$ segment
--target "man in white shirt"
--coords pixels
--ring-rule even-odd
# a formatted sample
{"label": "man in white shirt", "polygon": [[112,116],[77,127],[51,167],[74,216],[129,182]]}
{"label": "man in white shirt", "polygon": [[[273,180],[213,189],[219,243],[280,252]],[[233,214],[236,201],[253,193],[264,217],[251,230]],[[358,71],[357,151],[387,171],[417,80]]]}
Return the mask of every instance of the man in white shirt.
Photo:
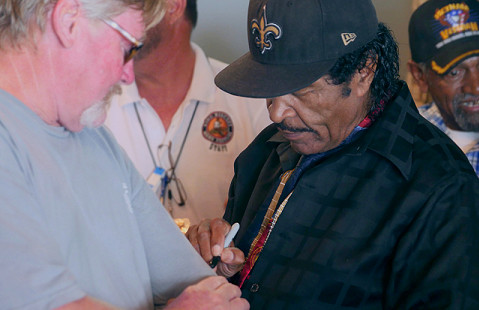
{"label": "man in white shirt", "polygon": [[431,0],[426,2],[413,13],[409,25],[409,35],[412,58],[408,63],[409,70],[423,92],[430,92],[433,102],[419,107],[420,114],[434,124],[449,136],[462,150],[479,176],[479,30],[479,5],[478,1],[436,0]]}
{"label": "man in white shirt", "polygon": [[165,206],[172,216],[186,230],[189,222],[195,224],[204,218],[221,217],[224,211],[229,185],[233,175],[234,160],[237,156],[270,121],[264,100],[241,98],[226,93],[216,87],[213,80],[216,74],[224,68],[226,64],[206,57],[201,48],[189,40],[197,18],[196,1],[186,0],[174,0],[168,2],[169,7],[161,23],[148,32],[144,48],[135,60],[135,71],[136,79],[134,84],[123,87],[122,95],[114,98],[111,105],[106,123],[131,158],[143,177],[148,178],[156,166],[165,169],[169,180],[167,189],[159,192]]}

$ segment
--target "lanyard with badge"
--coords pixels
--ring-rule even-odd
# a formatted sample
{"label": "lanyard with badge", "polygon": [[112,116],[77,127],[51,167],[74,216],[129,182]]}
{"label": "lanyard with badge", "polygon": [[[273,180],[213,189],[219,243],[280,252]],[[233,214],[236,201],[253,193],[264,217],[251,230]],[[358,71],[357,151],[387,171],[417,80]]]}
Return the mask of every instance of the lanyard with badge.
{"label": "lanyard with badge", "polygon": [[[181,182],[176,175],[176,169],[184,147],[187,138],[200,101],[196,101],[195,107],[189,122],[186,132],[175,160],[173,160],[171,149],[171,141],[166,145],[158,145],[158,151],[165,146],[168,148],[168,157],[170,164],[170,169],[167,170],[157,165],[151,147],[151,145],[146,134],[143,123],[137,108],[137,102],[134,102],[134,109],[144,137],[152,161],[155,168],[146,180],[152,189],[158,196],[163,204],[165,204],[165,198],[174,199],[178,206],[184,206],[186,199],[186,193]],[[174,181],[178,195],[174,195],[168,185]]]}

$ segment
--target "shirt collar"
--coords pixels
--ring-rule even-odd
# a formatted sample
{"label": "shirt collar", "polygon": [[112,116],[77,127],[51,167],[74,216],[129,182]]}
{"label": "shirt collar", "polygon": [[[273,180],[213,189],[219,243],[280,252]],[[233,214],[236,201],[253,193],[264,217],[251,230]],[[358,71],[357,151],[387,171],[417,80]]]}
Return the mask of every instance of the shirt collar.
{"label": "shirt collar", "polygon": [[368,149],[375,152],[387,159],[398,168],[405,179],[410,179],[411,174],[413,146],[414,139],[420,116],[407,85],[401,80],[399,90],[396,96],[392,97],[386,105],[384,112],[365,134],[356,142],[358,154],[364,152]]}
{"label": "shirt collar", "polygon": [[112,100],[117,100],[120,107],[123,107],[127,105],[132,104],[135,102],[141,102],[142,98],[141,100],[137,86],[135,82],[131,83],[133,84],[125,85],[121,85],[121,91],[122,91],[121,95],[112,97],[115,98]]}

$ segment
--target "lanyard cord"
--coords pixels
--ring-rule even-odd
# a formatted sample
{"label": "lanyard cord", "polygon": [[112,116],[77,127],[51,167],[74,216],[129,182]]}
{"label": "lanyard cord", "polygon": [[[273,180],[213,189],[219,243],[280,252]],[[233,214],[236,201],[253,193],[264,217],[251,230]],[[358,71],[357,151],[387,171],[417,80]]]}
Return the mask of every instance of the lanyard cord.
{"label": "lanyard cord", "polygon": [[135,100],[134,105],[134,107],[136,115],[142,131],[144,138],[148,148],[149,153],[151,157],[153,164],[153,165],[156,169],[157,166],[156,161],[152,152],[150,144],[145,131],[144,126],[139,114],[137,107],[137,103]]}
{"label": "lanyard cord", "polygon": [[194,119],[197,109],[198,106],[200,101],[198,100],[197,99],[193,113],[188,125],[187,130],[183,139],[179,152],[175,161],[173,167],[171,175],[172,177],[175,176],[175,171],[178,164],[178,162],[182,153],[183,149],[184,146],[191,127],[193,119]]}
{"label": "lanyard cord", "polygon": [[[184,137],[178,154],[173,166],[173,167],[171,175],[172,178],[175,174],[176,167],[181,155],[188,135],[194,118],[200,101],[198,101],[200,100],[196,101],[195,107],[191,118],[188,125],[186,133]],[[139,114],[137,107],[137,103],[136,100],[134,103],[134,107],[137,118],[139,123],[146,143],[148,148],[148,150],[154,165],[154,167],[157,167],[156,161],[154,157],[153,153],[151,149],[151,146],[147,137],[142,120]]]}

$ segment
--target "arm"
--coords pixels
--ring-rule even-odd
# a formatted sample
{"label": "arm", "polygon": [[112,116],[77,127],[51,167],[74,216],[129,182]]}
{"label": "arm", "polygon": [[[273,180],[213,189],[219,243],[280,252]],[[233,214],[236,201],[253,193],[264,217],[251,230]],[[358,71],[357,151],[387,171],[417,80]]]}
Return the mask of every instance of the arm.
{"label": "arm", "polygon": [[188,310],[186,309],[197,310],[223,309],[240,310],[244,310],[249,309],[249,304],[245,299],[240,298],[241,292],[238,287],[227,282],[227,280],[223,277],[218,276],[216,277],[210,277],[202,281],[195,285],[189,287],[177,298],[166,307],[166,310]]}
{"label": "arm", "polygon": [[58,245],[52,236],[49,228],[45,221],[45,215],[35,196],[36,187],[32,180],[31,171],[24,153],[17,149],[18,144],[10,143],[13,139],[5,132],[0,129],[0,194],[0,264],[0,297],[0,309],[15,309],[26,308],[44,309],[58,306],[84,297],[85,293],[78,286],[72,274],[65,266],[62,253]]}
{"label": "arm", "polygon": [[[195,285],[189,287],[166,307],[165,310],[207,310],[221,308],[221,309],[244,310],[249,309],[249,303],[244,299],[240,298],[241,292],[238,287],[228,283],[224,277],[209,277]],[[82,310],[86,309],[93,310],[120,310],[120,309],[88,296],[67,304],[56,309],[57,310]]]}
{"label": "arm", "polygon": [[[240,294],[238,288],[224,282],[225,278],[213,277],[215,273],[205,263],[190,244],[161,204],[156,196],[139,174],[132,163],[112,138],[111,146],[117,150],[118,157],[126,177],[129,181],[129,197],[132,213],[137,223],[136,227],[141,237],[141,251],[147,263],[149,277],[154,298],[156,304],[163,305],[173,298],[177,297],[172,304],[181,309],[213,309],[221,305],[225,308],[238,309],[243,309],[242,307],[236,308],[235,304],[244,305],[244,301],[239,301]],[[194,296],[201,291],[201,298]]]}
{"label": "arm", "polygon": [[[132,204],[142,239],[150,276],[155,302],[165,304],[168,300],[177,296],[188,286],[196,283],[205,278],[215,274],[193,248],[149,187],[136,170],[131,172]],[[134,169],[131,164],[129,169]]]}

